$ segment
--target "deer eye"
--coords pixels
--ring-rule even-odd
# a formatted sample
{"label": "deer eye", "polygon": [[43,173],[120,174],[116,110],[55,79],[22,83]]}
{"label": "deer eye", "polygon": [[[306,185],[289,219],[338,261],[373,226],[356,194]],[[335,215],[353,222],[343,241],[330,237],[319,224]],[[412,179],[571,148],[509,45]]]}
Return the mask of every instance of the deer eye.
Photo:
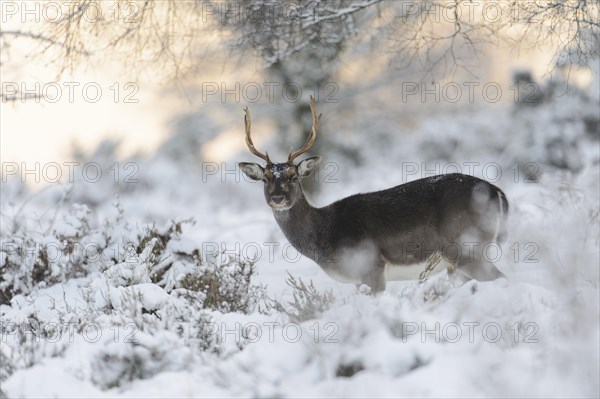
{"label": "deer eye", "polygon": [[299,179],[298,175],[294,175],[291,179],[292,183],[293,181],[294,183],[299,181]]}

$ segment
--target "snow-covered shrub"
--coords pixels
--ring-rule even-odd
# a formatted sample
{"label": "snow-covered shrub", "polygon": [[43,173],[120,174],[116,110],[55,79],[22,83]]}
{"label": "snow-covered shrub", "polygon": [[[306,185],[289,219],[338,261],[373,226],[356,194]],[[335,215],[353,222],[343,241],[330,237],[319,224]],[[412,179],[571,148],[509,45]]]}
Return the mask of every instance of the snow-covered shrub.
{"label": "snow-covered shrub", "polygon": [[182,220],[180,221],[171,221],[160,228],[154,225],[148,225],[137,228],[126,227],[126,238],[116,243],[118,249],[117,258],[120,262],[110,267],[105,273],[111,282],[117,286],[127,286],[135,284],[151,282],[169,291],[177,286],[177,279],[186,273],[196,272],[195,266],[201,263],[199,246],[188,239],[181,236],[183,224],[193,224],[193,220]]}
{"label": "snow-covered shrub", "polygon": [[[87,206],[75,204],[63,210],[57,207],[54,217],[44,222],[41,231],[33,230],[25,222],[13,232],[10,228],[2,230],[2,272],[0,276],[0,287],[6,306],[1,306],[0,323],[2,339],[0,378],[7,379],[16,371],[33,366],[50,357],[69,356],[75,349],[72,344],[88,346],[91,354],[81,374],[101,390],[121,387],[134,380],[150,378],[160,372],[181,370],[193,363],[194,354],[205,352],[218,356],[222,353],[220,336],[206,326],[216,325],[212,314],[252,313],[266,297],[264,286],[253,284],[254,264],[235,255],[203,257],[199,245],[183,231],[195,222],[190,219],[172,220],[161,226],[135,223],[127,220],[117,200],[116,215],[94,224],[93,214]],[[93,341],[96,331],[101,340]],[[242,342],[233,347],[242,350]]]}
{"label": "snow-covered shrub", "polygon": [[129,287],[140,284],[154,284],[169,293],[174,289],[183,289],[197,293],[204,307],[225,312],[238,311],[246,313],[252,311],[261,297],[261,287],[251,285],[251,279],[255,270],[252,263],[229,255],[224,263],[210,259],[203,259],[199,245],[182,234],[184,225],[194,223],[192,219],[172,220],[160,227],[153,224],[141,225],[131,224],[124,220],[122,209],[117,202],[117,218],[103,221],[100,226],[92,228],[90,224],[91,211],[84,205],[74,204],[42,233],[20,229],[14,234],[3,230],[1,254],[0,295],[3,303],[8,303],[16,295],[26,295],[38,286],[42,288],[73,278],[85,277],[95,272],[103,273],[111,287]]}
{"label": "snow-covered shrub", "polygon": [[287,314],[291,321],[296,322],[300,322],[316,318],[330,307],[334,303],[335,298],[331,290],[321,292],[316,289],[312,280],[307,284],[300,278],[296,278],[289,273],[285,283],[292,288],[292,300],[285,305],[275,299],[271,299],[269,303],[269,307],[283,313]]}
{"label": "snow-covered shrub", "polygon": [[247,313],[255,309],[264,298],[264,287],[251,285],[251,279],[255,271],[254,264],[244,260],[237,260],[233,257],[228,256],[226,261],[219,264],[211,263],[201,266],[199,272],[187,274],[179,283],[179,287],[195,292],[201,292],[204,308],[218,310],[225,313],[230,312],[238,312]]}
{"label": "snow-covered shrub", "polygon": [[94,383],[103,389],[107,389],[123,385],[137,379],[145,379],[161,372],[182,370],[192,361],[190,349],[182,346],[179,338],[175,332],[163,330],[148,332],[139,332],[135,334],[135,338],[124,342],[107,342],[94,356],[91,361],[91,376]]}
{"label": "snow-covered shrub", "polygon": [[[0,351],[0,383],[9,378],[12,374],[21,369],[31,367],[39,363],[42,359],[56,357],[63,355],[67,346],[66,340],[58,339],[62,334],[67,335],[63,329],[64,325],[60,320],[55,323],[45,323],[44,318],[30,308],[26,308],[19,317],[8,320],[3,317],[0,321],[0,336],[2,340]],[[29,312],[33,312],[26,317],[23,316]]]}
{"label": "snow-covered shrub", "polygon": [[134,258],[111,266],[105,273],[109,281],[116,286],[126,287],[137,284],[152,283],[162,288],[168,293],[177,288],[180,296],[184,290],[188,296],[193,297],[201,303],[203,308],[217,310],[224,312],[238,312],[247,313],[254,310],[263,296],[264,287],[251,285],[251,280],[255,270],[253,263],[233,256],[227,256],[225,260],[218,262],[210,256],[203,260],[199,247],[189,240],[181,236],[182,226],[185,222],[172,222],[161,229],[151,226],[138,233],[134,245]]}
{"label": "snow-covered shrub", "polygon": [[4,352],[3,348],[0,348],[0,382],[1,382],[7,379],[13,372],[13,368],[9,358]]}
{"label": "snow-covered shrub", "polygon": [[89,264],[89,257],[96,255],[84,249],[91,244],[97,244],[98,235],[94,234],[90,235],[89,220],[89,209],[84,205],[74,204],[59,221],[47,227],[44,232],[28,231],[20,225],[14,234],[2,230],[0,253],[0,303],[9,303],[11,298],[18,294],[26,294],[38,286],[43,287],[54,284],[69,278],[83,277],[87,272]]}

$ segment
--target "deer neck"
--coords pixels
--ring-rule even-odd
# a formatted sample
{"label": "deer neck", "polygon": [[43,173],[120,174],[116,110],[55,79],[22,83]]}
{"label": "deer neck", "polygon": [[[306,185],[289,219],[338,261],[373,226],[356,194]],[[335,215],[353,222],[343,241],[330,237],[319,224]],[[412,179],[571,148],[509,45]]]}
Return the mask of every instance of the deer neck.
{"label": "deer neck", "polygon": [[322,244],[326,241],[323,236],[324,228],[327,224],[322,210],[314,207],[307,201],[303,193],[301,193],[299,198],[292,207],[286,210],[273,210],[274,217],[289,242],[300,252],[318,263],[318,259],[323,257],[323,251]]}

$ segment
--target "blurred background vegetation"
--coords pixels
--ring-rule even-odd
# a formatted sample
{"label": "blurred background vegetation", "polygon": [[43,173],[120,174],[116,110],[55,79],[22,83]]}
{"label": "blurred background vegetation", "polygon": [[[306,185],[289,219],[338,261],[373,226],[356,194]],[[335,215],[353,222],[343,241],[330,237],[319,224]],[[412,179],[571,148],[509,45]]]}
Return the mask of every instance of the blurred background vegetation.
{"label": "blurred background vegetation", "polygon": [[[71,160],[84,153],[93,153],[104,139],[118,140],[117,155],[122,156],[159,151],[185,162],[227,161],[244,151],[242,108],[249,104],[253,113],[257,146],[268,149],[275,159],[282,159],[291,146],[300,146],[310,126],[309,93],[316,96],[324,116],[314,153],[338,154],[360,165],[362,159],[356,145],[371,139],[373,130],[385,131],[386,135],[404,134],[425,119],[477,105],[496,106],[524,99],[542,102],[546,83],[553,79],[568,83],[556,89],[564,91],[589,84],[599,48],[598,2],[581,0],[507,1],[439,1],[327,0],[176,1],[122,0],[107,2],[84,0],[75,3],[61,2],[3,3],[2,50],[2,159],[19,162]],[[104,93],[98,104],[85,101],[80,88],[88,82],[98,82]],[[44,101],[44,85],[48,82],[59,82],[63,95],[58,102]],[[504,88],[499,103],[487,101],[480,88],[491,82]],[[66,82],[77,84],[73,101],[68,101]],[[457,85],[461,90],[457,101],[449,101],[444,95],[452,96]],[[35,87],[36,82],[43,85],[31,95],[18,91]],[[474,102],[468,98],[469,87],[475,88]]]}

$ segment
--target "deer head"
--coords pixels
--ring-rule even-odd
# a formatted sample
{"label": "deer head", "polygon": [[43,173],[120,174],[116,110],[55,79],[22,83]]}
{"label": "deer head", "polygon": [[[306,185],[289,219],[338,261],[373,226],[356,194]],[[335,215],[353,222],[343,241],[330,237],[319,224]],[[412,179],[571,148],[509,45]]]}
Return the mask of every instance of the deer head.
{"label": "deer head", "polygon": [[308,158],[296,164],[293,160],[308,151],[313,145],[316,139],[316,132],[321,116],[316,114],[314,98],[310,96],[310,107],[313,121],[310,135],[303,147],[296,151],[291,150],[287,161],[282,163],[273,163],[270,159],[267,152],[263,154],[256,149],[251,139],[251,120],[249,108],[245,108],[245,133],[246,143],[251,153],[262,159],[267,163],[264,167],[256,163],[239,162],[240,169],[251,179],[264,182],[265,199],[270,207],[276,210],[285,210],[291,208],[302,195],[301,179],[310,176],[317,168],[322,158],[318,155]]}

